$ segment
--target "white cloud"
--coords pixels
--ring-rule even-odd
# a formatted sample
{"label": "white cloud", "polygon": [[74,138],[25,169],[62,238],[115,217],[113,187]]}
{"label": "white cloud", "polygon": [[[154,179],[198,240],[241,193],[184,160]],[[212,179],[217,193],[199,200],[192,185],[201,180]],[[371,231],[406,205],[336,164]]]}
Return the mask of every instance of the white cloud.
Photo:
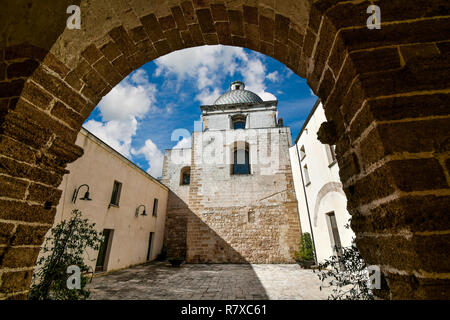
{"label": "white cloud", "polygon": [[243,67],[243,71],[241,72],[244,78],[244,81],[246,85],[246,89],[254,92],[261,97],[264,101],[273,100],[278,100],[275,96],[269,92],[266,91],[266,87],[264,81],[266,77],[266,67],[261,60],[257,55],[249,60]]}
{"label": "white cloud", "polygon": [[277,82],[280,81],[279,75],[277,70],[273,72],[272,72],[268,74],[267,74],[266,78],[273,82]]}
{"label": "white cloud", "polygon": [[139,150],[131,149],[131,153],[134,155],[143,155],[148,163],[149,167],[147,171],[148,173],[157,178],[162,177],[162,170],[164,157],[162,153],[150,138],[145,141],[144,147],[143,145]]}
{"label": "white cloud", "polygon": [[191,148],[192,142],[192,138],[190,137],[184,137],[186,138],[182,138],[172,149],[178,149],[187,148]]}
{"label": "white cloud", "polygon": [[198,94],[196,95],[195,99],[199,101],[203,105],[212,105],[217,98],[222,94],[221,90],[218,88],[214,88],[212,91],[208,88],[207,88],[203,90]]}
{"label": "white cloud", "polygon": [[[154,75],[160,76],[162,75],[166,76],[174,75],[178,83],[187,80],[191,80],[195,81],[196,88],[201,91],[195,98],[202,104],[211,104],[224,92],[223,87],[223,80],[228,76],[232,77],[239,73],[240,75],[235,79],[242,77],[246,85],[247,89],[252,91],[259,95],[263,100],[276,100],[275,96],[266,90],[264,82],[266,78],[272,81],[278,81],[279,73],[275,71],[266,75],[266,66],[264,65],[262,55],[254,54],[247,54],[242,48],[218,45],[216,46],[206,46],[191,48],[175,52],[159,58],[155,61],[157,68]],[[179,88],[179,85],[172,84],[173,87]]]}
{"label": "white cloud", "polygon": [[176,104],[171,102],[169,104],[168,102],[165,106],[165,111],[167,114],[171,114],[173,111],[173,110],[176,106]]}
{"label": "white cloud", "polygon": [[[177,92],[184,86],[183,81],[188,80],[198,92],[194,99],[203,104],[213,104],[216,99],[227,90],[229,84],[223,82],[227,77],[231,77],[235,80],[244,80],[247,89],[256,93],[264,100],[276,100],[275,96],[266,90],[265,81],[277,82],[282,76],[279,71],[268,72],[262,55],[255,53],[247,53],[241,48],[217,45],[198,47],[177,51],[155,60],[156,67],[155,76],[165,76],[163,89],[176,93],[179,98],[183,98],[184,92]],[[163,159],[163,154],[151,140],[147,139],[142,147],[137,150],[131,148],[133,138],[136,134],[139,125],[149,113],[173,112],[176,105],[169,103],[163,108],[156,108],[156,86],[150,82],[147,74],[144,69],[139,69],[126,78],[110,91],[100,102],[98,106],[101,114],[101,121],[89,120],[84,126],[119,152],[128,158],[143,155],[149,164],[148,172],[157,177],[161,175]],[[191,144],[190,138],[184,138],[176,144],[175,148],[188,148]]]}
{"label": "white cloud", "polygon": [[126,121],[111,120],[105,123],[93,120],[90,120],[84,124],[84,127],[106,143],[114,149],[129,159],[131,157],[130,150],[132,138],[136,133],[137,127],[137,121],[135,118],[131,118]]}
{"label": "white cloud", "polygon": [[137,151],[131,148],[133,138],[136,134],[139,123],[149,112],[156,111],[160,111],[155,107],[156,99],[156,86],[149,82],[148,76],[144,69],[140,69],[127,77],[109,92],[100,102],[98,106],[103,121],[90,120],[84,124],[84,127],[127,158],[130,158],[135,155],[144,155],[150,166],[149,171],[152,175],[160,176],[162,171],[162,165],[163,157],[162,153],[151,140],[146,140],[144,146]]}
{"label": "white cloud", "polygon": [[197,89],[200,89],[217,84],[220,79],[227,75],[233,76],[239,65],[239,61],[247,61],[247,55],[242,48],[218,45],[214,46],[208,46],[196,47],[178,51],[172,53],[159,58],[154,62],[157,66],[155,73],[156,76],[165,75],[175,75],[179,81],[185,80],[189,78],[196,79],[196,83]]}
{"label": "white cloud", "polygon": [[152,110],[155,111],[154,105],[156,101],[155,95],[157,90],[155,85],[149,82],[147,73],[142,69],[135,72],[126,78],[110,91],[107,95],[103,97],[98,106],[102,115],[102,120],[105,121],[117,120],[122,121],[127,121],[131,118],[141,118],[147,113]]}

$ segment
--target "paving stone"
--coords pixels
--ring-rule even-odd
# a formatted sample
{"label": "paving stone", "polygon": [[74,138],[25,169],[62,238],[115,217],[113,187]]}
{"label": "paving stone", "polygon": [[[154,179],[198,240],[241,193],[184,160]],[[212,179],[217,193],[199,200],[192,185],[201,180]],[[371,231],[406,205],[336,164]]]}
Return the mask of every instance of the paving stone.
{"label": "paving stone", "polygon": [[167,262],[154,262],[147,264],[95,277],[90,285],[91,291],[90,300],[112,300],[119,299],[142,300],[152,299],[169,300],[264,300],[268,299],[275,300],[302,300],[307,299],[315,300],[326,299],[331,291],[327,290],[320,291],[319,287],[321,283],[316,274],[309,270],[302,269],[295,264],[185,264],[178,268],[172,268]]}

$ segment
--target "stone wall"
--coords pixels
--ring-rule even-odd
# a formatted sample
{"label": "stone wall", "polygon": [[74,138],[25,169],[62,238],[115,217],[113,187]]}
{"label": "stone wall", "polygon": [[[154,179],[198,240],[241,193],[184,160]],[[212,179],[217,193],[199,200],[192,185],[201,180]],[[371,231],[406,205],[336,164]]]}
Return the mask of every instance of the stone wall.
{"label": "stone wall", "polygon": [[[288,153],[290,141],[290,128],[271,128],[273,129],[235,130],[215,132],[195,132],[193,136],[193,158],[191,170],[191,184],[189,196],[189,206],[191,210],[188,221],[187,244],[187,262],[240,262],[263,263],[288,263],[293,262],[294,251],[297,247],[300,236],[300,227]],[[225,152],[231,147],[218,140],[219,135],[234,135],[226,141],[246,141],[250,150],[251,175],[231,175],[231,162]],[[212,136],[216,138],[209,148],[216,153],[212,155],[203,148],[210,141]],[[222,159],[226,162],[215,163],[212,158]],[[267,163],[261,163],[260,157],[264,158]]]}
{"label": "stone wall", "polygon": [[167,249],[167,253],[168,257],[180,256],[185,257],[186,251],[187,219],[190,211],[188,207],[189,193],[189,185],[180,185],[181,178],[180,175],[183,168],[191,165],[191,149],[175,149],[171,150],[165,150],[163,166],[162,178],[161,182],[170,188],[167,206],[167,215],[164,236],[164,244]]}
{"label": "stone wall", "polygon": [[[165,1],[41,0],[38,6],[29,6],[26,0],[8,1],[0,12],[3,30],[0,34],[0,229],[0,299],[26,297],[34,263],[45,233],[51,226],[61,193],[57,188],[64,174],[66,165],[82,155],[82,150],[74,144],[79,128],[103,96],[132,71],[162,55],[188,47],[218,44],[246,47],[277,59],[298,75],[306,78],[310,87],[322,100],[333,140],[323,142],[335,144],[340,172],[359,249],[368,263],[379,265],[385,278],[383,289],[376,292],[379,297],[397,299],[447,299],[450,294],[449,219],[450,186],[449,119],[448,105],[450,82],[450,35],[448,31],[450,6],[448,0],[388,0],[368,1],[292,0],[239,0],[233,1],[181,0]],[[66,29],[66,9],[71,4],[80,4],[82,15],[81,30]],[[375,3],[381,8],[382,28],[370,30],[366,27],[367,7]]]}
{"label": "stone wall", "polygon": [[210,106],[201,106],[204,108],[210,108],[214,111],[204,110],[203,113],[203,126],[204,130],[228,130],[232,128],[232,117],[235,115],[244,115],[246,120],[246,128],[267,128],[276,126],[275,120],[277,113],[276,104],[277,106],[277,101],[267,102],[260,105],[249,105],[243,104],[238,107],[233,107],[228,105],[222,106],[218,105]]}

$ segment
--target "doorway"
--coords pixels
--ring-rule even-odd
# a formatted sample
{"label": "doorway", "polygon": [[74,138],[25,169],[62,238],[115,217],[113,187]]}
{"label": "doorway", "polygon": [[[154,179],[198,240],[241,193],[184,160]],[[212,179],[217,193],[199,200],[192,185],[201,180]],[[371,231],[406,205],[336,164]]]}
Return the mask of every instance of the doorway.
{"label": "doorway", "polygon": [[100,247],[98,254],[95,270],[95,272],[101,272],[106,271],[107,259],[107,254],[109,257],[110,246],[111,246],[113,230],[111,229],[104,229],[102,233],[103,235],[103,240]]}
{"label": "doorway", "polygon": [[149,261],[150,261],[151,257],[152,239],[153,241],[154,232],[150,232],[149,237],[148,248],[147,252],[147,256],[146,260]]}
{"label": "doorway", "polygon": [[335,215],[334,211],[333,211],[326,213],[327,218],[327,220],[330,232],[330,239],[332,244],[333,252],[335,252],[339,258],[340,257],[342,256],[342,247],[339,232]]}

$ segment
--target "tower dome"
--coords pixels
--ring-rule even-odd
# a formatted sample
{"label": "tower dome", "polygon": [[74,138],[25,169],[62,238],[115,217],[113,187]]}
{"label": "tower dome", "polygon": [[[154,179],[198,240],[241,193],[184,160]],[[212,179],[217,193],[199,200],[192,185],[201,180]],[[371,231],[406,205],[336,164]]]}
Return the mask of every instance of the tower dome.
{"label": "tower dome", "polygon": [[214,103],[214,105],[236,104],[243,103],[262,103],[263,101],[258,95],[252,92],[245,89],[245,84],[240,81],[233,81],[230,86],[230,90],[225,93],[218,98]]}

